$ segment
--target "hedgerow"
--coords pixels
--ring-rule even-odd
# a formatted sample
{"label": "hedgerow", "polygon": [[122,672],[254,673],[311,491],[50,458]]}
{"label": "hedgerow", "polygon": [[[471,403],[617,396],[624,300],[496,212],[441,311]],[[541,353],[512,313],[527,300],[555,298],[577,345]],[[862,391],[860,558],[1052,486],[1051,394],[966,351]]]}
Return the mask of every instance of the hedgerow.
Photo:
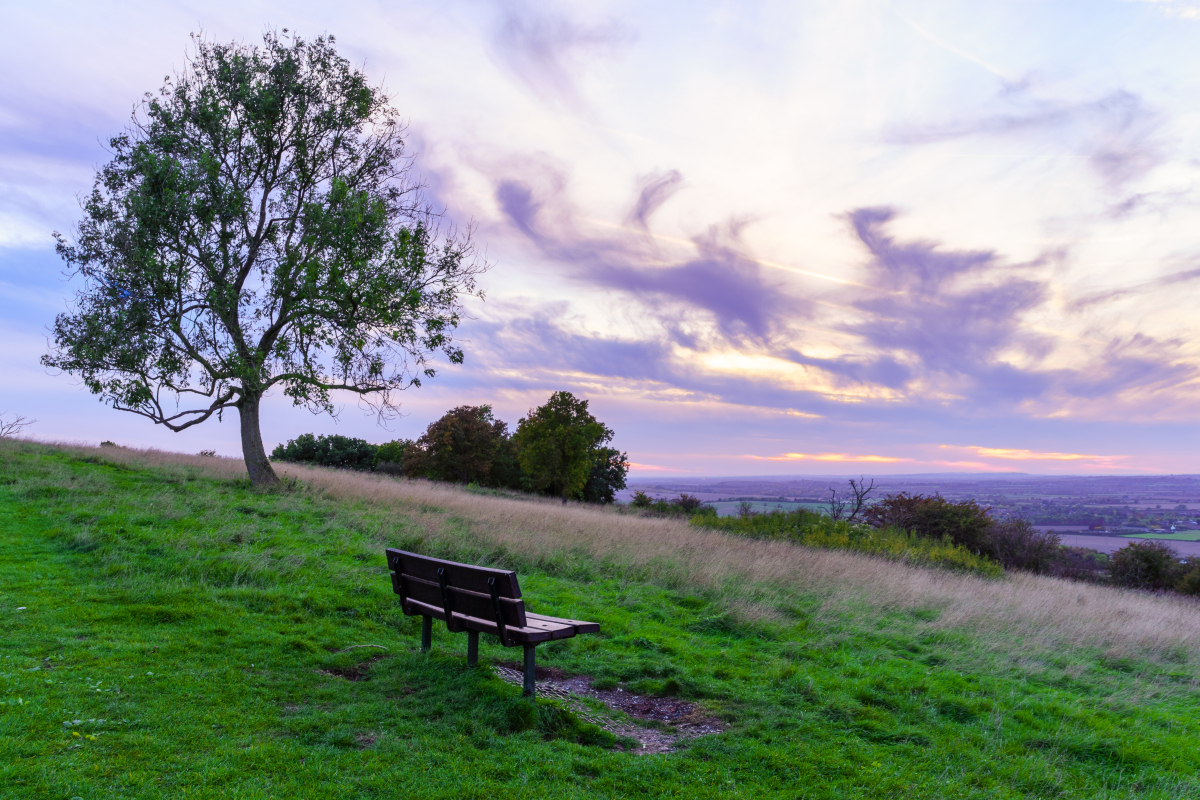
{"label": "hedgerow", "polygon": [[698,514],[691,518],[692,525],[754,538],[790,540],[806,546],[862,552],[904,562],[996,577],[1003,575],[1003,568],[993,561],[953,542],[949,537],[931,537],[890,526],[878,528],[837,520],[806,509],[799,509],[734,517],[718,517],[714,513]]}

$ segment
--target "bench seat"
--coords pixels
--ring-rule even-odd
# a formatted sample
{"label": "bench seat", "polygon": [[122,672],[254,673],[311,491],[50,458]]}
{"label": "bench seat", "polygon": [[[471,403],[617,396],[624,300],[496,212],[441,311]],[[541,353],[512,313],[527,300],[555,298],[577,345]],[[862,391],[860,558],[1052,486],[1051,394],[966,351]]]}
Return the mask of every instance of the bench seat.
{"label": "bench seat", "polygon": [[534,693],[534,648],[539,644],[600,631],[598,623],[534,614],[526,610],[514,572],[447,561],[389,548],[386,552],[394,592],[400,596],[402,610],[407,615],[423,616],[421,649],[426,652],[430,649],[433,618],[446,622],[449,632],[468,632],[468,663],[473,666],[478,662],[478,633],[496,635],[505,647],[521,645],[524,649],[525,665],[524,691],[528,696]]}

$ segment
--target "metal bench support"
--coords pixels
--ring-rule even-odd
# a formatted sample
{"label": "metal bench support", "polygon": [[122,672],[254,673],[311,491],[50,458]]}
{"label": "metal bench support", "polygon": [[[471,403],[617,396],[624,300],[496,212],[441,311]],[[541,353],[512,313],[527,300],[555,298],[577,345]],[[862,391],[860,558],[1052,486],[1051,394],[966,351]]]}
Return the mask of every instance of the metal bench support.
{"label": "metal bench support", "polygon": [[432,628],[432,616],[422,616],[421,652],[429,652],[431,648]]}
{"label": "metal bench support", "polygon": [[469,667],[476,667],[478,663],[479,635],[478,631],[472,630],[468,630],[468,639],[467,658]]}
{"label": "metal bench support", "polygon": [[535,646],[531,644],[524,644],[524,669],[523,692],[523,696],[533,697],[535,694],[535,677],[536,673],[535,662]]}

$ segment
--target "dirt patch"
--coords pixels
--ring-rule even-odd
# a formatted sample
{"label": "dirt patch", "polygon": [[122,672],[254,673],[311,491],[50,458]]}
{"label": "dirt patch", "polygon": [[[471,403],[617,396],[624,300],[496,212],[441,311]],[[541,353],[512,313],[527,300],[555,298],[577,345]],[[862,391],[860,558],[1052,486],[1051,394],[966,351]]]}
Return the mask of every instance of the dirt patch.
{"label": "dirt patch", "polygon": [[317,670],[318,674],[327,675],[340,678],[351,681],[360,681],[367,677],[368,672],[373,664],[381,660],[390,657],[386,655],[379,655],[366,660],[350,667],[342,668],[332,668],[325,670]]}
{"label": "dirt patch", "polygon": [[355,740],[359,749],[365,749],[376,742],[376,736],[371,733],[360,733],[355,736]]}
{"label": "dirt patch", "polygon": [[[641,696],[620,688],[601,690],[593,689],[590,676],[569,674],[556,668],[537,667],[535,674],[536,694],[563,700],[578,716],[609,731],[617,736],[634,739],[641,746],[633,752],[640,754],[672,752],[682,741],[722,732],[726,724],[707,715],[699,705],[678,698]],[[660,723],[662,727],[649,727],[605,715],[581,702],[580,697],[598,700],[613,711],[621,712],[632,720]],[[494,667],[499,678],[516,685],[523,685],[523,672],[515,662],[502,662]]]}

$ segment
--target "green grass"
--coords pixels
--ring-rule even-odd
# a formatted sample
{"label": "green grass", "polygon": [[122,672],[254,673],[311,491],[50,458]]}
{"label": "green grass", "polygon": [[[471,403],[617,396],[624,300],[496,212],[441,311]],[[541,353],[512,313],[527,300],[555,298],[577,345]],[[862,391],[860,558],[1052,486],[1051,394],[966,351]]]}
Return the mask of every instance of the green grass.
{"label": "green grass", "polygon": [[1167,533],[1153,533],[1129,535],[1124,538],[1132,539],[1152,539],[1176,541],[1200,541],[1200,531],[1183,531],[1185,532]]}
{"label": "green grass", "polygon": [[[331,498],[302,486],[269,494],[186,467],[128,468],[40,445],[2,443],[0,454],[0,798],[308,797],[585,798],[651,797],[910,798],[1120,797],[1179,798],[1200,796],[1197,675],[1191,654],[1153,663],[1082,651],[1019,656],[1019,643],[1004,651],[966,631],[931,627],[932,612],[819,613],[823,598],[801,594],[778,621],[751,623],[704,593],[643,583],[583,556],[538,565],[491,546],[464,521],[431,507],[406,513]],[[539,647],[539,662],[647,692],[675,693],[701,704],[730,727],[671,754],[640,756],[613,747],[613,739],[550,701],[529,702],[485,668],[467,670],[464,638],[436,626],[432,654],[416,653],[419,623],[399,613],[381,552],[392,545],[519,569],[524,594],[534,611],[601,621],[604,633]],[[483,664],[516,657],[489,641],[481,650]],[[426,541],[431,520],[462,535]],[[337,676],[360,670],[362,681]]]}

